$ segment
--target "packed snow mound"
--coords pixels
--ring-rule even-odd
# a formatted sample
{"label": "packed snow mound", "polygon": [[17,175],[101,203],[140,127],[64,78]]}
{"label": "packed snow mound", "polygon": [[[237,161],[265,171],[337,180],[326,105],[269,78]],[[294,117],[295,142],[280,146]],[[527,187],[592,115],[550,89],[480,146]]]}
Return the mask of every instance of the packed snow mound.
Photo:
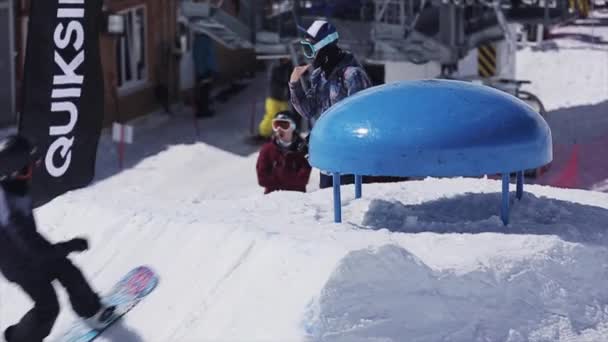
{"label": "packed snow mound", "polygon": [[[497,215],[500,203],[500,193],[465,193],[428,201],[401,198],[411,204],[404,204],[394,198],[369,200],[360,228],[395,231],[393,242],[382,246],[351,251],[341,260],[318,297],[311,303],[304,328],[313,340],[326,341],[602,341],[608,340],[608,243],[606,229],[608,210],[604,207],[583,204],[527,193],[521,201],[513,200],[512,224],[505,228]],[[428,180],[400,189],[405,192],[424,185],[436,186],[439,182],[451,189],[456,182],[474,184],[472,180]],[[587,201],[598,195],[590,192],[584,197]],[[533,187],[544,192],[551,189]],[[476,185],[486,183],[480,179]]]}
{"label": "packed snow mound", "polygon": [[396,201],[389,201],[382,199],[373,199],[363,219],[363,225],[375,229],[387,228],[395,232],[414,233],[430,232],[441,233],[479,233],[490,232],[506,234],[555,235],[566,241],[595,244],[608,246],[608,230],[605,226],[608,222],[608,210],[600,207],[589,206],[571,202],[543,197],[541,198],[529,193],[519,201],[515,199],[515,194],[511,193],[511,216],[512,222],[508,227],[504,226],[498,215],[502,195],[498,193],[488,193],[474,194],[469,193],[413,205],[406,205]]}
{"label": "packed snow mound", "polygon": [[604,340],[608,331],[608,289],[596,287],[608,279],[606,264],[596,261],[608,259],[607,250],[557,244],[554,248],[542,254],[529,256],[502,269],[501,265],[509,260],[495,260],[497,268],[482,268],[462,274],[434,270],[408,251],[395,245],[385,245],[376,250],[362,250],[350,252],[340,263],[325,286],[318,301],[313,306],[307,328],[314,340],[331,341],[506,341],[510,342],[529,341],[588,341],[593,335],[596,341]]}
{"label": "packed snow mound", "polygon": [[[72,257],[91,279],[96,289],[107,290],[123,273],[140,264],[150,265],[161,275],[160,287],[99,341],[510,341],[608,341],[608,252],[605,229],[608,218],[608,194],[528,185],[521,202],[512,195],[512,224],[505,228],[499,219],[501,182],[488,179],[429,179],[399,183],[364,185],[364,199],[355,199],[352,185],[343,188],[343,224],[334,224],[330,189],[308,193],[277,192],[263,197],[261,189],[228,182],[217,185],[199,181],[203,161],[194,157],[205,150],[205,146],[176,146],[92,187],[66,194],[36,211],[43,232],[55,241],[84,233],[90,238],[92,251]],[[13,323],[27,310],[29,302],[17,288],[2,286],[1,324]],[[52,335],[57,335],[75,318],[64,295],[60,290],[63,309]],[[226,175],[254,165],[254,157],[227,164]],[[243,194],[239,199],[228,194]]]}

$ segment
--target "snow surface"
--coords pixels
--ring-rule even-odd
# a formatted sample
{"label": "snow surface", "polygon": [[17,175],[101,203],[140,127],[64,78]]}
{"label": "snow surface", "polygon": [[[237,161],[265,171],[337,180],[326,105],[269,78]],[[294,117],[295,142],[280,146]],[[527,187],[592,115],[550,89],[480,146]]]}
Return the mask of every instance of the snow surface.
{"label": "snow surface", "polygon": [[[482,178],[426,179],[393,184],[364,185],[362,199],[355,200],[353,186],[343,187],[343,224],[334,224],[330,190],[316,191],[318,179],[312,178],[308,194],[283,192],[263,196],[255,177],[256,149],[241,142],[248,129],[251,99],[263,99],[263,75],[233,101],[220,106],[218,117],[199,121],[198,137],[190,116],[154,114],[137,122],[136,144],[127,148],[126,170],[117,169],[116,152],[106,133],[100,144],[97,181],[90,187],[64,195],[35,211],[42,232],[55,241],[83,234],[90,238],[92,250],[72,257],[101,292],[108,289],[123,273],[140,264],[151,265],[161,276],[160,286],[119,324],[102,336],[99,341],[412,341],[491,342],[608,341],[608,193],[529,185],[521,202],[512,197],[511,225],[505,228],[500,221],[500,181]],[[555,136],[579,140],[587,126],[598,131],[590,141],[604,137],[605,110],[574,120],[567,109],[576,106],[592,109],[606,102],[608,90],[602,96],[596,88],[608,85],[608,77],[595,77],[603,61],[594,49],[523,50],[519,72],[538,78],[538,93],[551,109],[565,110],[551,122]],[[29,309],[30,301],[15,287],[3,281],[0,285],[0,326],[7,327]],[[63,308],[52,336],[56,337],[75,319],[64,292],[58,286]],[[596,67],[572,62],[570,51],[582,51]],[[544,67],[526,62],[533,58],[555,62]],[[572,84],[581,84],[581,93],[571,90]],[[587,75],[592,85],[577,80]],[[569,46],[569,39],[557,42]]]}
{"label": "snow surface", "polygon": [[[137,264],[150,264],[163,276],[159,288],[127,317],[122,328],[109,332],[106,341],[302,341],[306,339],[336,341],[506,341],[562,341],[600,341],[608,336],[608,258],[606,223],[608,219],[608,194],[530,186],[522,202],[514,203],[512,225],[505,229],[498,218],[500,182],[492,180],[466,179],[429,179],[405,183],[365,186],[365,199],[353,200],[353,187],[345,187],[344,225],[334,224],[328,190],[308,194],[278,193],[262,198],[258,195],[230,200],[210,200],[187,189],[166,187],[163,201],[158,201],[159,192],[143,191],[128,175],[158,166],[156,182],[164,174],[166,161],[179,155],[188,160],[188,149],[177,147],[84,191],[71,193],[40,209],[37,214],[52,239],[63,239],[86,229],[94,250],[75,258],[99,289],[107,289],[116,278]],[[3,317],[15,317],[27,307],[16,288],[3,289],[3,298],[10,298],[9,312],[3,304]],[[69,310],[63,310],[56,333],[74,316]],[[194,169],[184,177],[193,177]]]}
{"label": "snow surface", "polygon": [[602,152],[608,144],[608,12],[595,14],[594,19],[580,20],[573,24],[552,30],[553,34],[562,36],[563,38],[546,42],[538,48],[525,48],[517,53],[517,78],[531,80],[531,84],[525,85],[524,89],[530,91],[540,97],[549,113],[547,120],[552,130],[554,146],[554,159],[548,172],[536,181],[541,184],[570,188],[580,188],[607,192],[608,188],[608,160]]}

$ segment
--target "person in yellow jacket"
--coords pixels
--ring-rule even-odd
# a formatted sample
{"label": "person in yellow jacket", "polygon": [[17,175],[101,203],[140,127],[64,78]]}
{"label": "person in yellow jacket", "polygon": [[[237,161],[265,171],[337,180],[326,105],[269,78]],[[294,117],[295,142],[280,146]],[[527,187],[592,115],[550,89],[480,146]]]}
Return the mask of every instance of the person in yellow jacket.
{"label": "person in yellow jacket", "polygon": [[287,58],[282,58],[272,66],[270,73],[270,91],[265,103],[265,114],[258,127],[258,136],[265,138],[269,138],[273,135],[272,122],[276,114],[280,112],[289,110],[289,88],[288,84],[290,77],[291,71],[293,67],[291,61]]}

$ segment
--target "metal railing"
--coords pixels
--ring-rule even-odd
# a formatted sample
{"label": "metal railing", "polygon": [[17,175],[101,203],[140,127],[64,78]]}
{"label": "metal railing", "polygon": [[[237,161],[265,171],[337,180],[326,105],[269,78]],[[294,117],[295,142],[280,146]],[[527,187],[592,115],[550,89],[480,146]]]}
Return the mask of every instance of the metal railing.
{"label": "metal railing", "polygon": [[242,0],[239,2],[240,8],[236,16],[228,13],[222,9],[225,4],[225,0],[181,0],[181,7],[182,14],[189,19],[189,24],[192,29],[199,32],[203,32],[217,42],[230,49],[243,48],[252,48],[252,31],[247,22],[243,22],[240,18],[243,13],[248,11],[248,2]]}

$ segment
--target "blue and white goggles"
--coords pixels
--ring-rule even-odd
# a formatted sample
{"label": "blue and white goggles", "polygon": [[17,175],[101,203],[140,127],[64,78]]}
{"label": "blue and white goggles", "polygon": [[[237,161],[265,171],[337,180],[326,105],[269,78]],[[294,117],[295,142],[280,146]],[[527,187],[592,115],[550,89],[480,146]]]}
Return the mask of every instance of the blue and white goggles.
{"label": "blue and white goggles", "polygon": [[314,59],[317,55],[318,51],[319,51],[324,47],[338,40],[339,36],[337,32],[333,32],[335,33],[330,34],[320,41],[314,44],[306,40],[299,41],[302,46],[303,52],[306,58],[310,59]]}

